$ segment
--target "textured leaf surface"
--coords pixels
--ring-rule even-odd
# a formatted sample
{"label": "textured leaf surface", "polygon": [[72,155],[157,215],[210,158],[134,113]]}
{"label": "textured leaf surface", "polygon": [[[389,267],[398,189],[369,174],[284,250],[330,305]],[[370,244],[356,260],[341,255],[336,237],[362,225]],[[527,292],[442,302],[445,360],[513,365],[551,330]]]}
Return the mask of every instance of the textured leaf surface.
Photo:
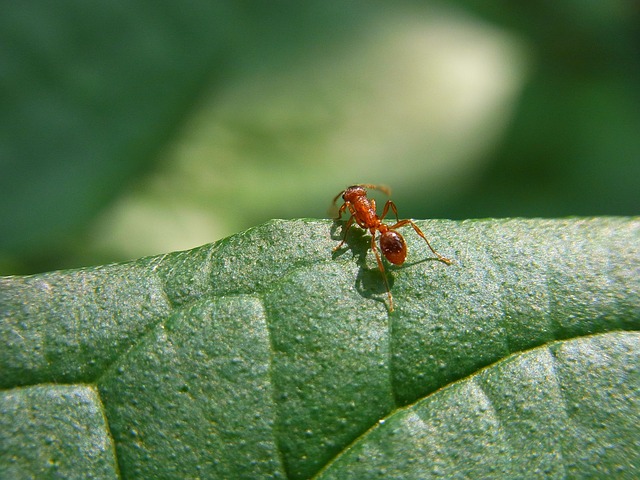
{"label": "textured leaf surface", "polygon": [[632,478],[637,476],[640,459],[637,430],[640,420],[638,391],[640,371],[638,367],[640,336],[635,333],[611,333],[550,344],[509,358],[395,413],[361,438],[324,472],[321,478],[452,478],[458,476],[466,478],[531,478],[547,476],[553,478]]}
{"label": "textured leaf surface", "polygon": [[340,232],[328,221],[275,221],[197,249],[116,265],[0,279],[0,423],[0,477],[59,476],[67,478],[239,478],[274,477],[307,478],[318,474],[332,478],[426,478],[430,476],[548,476],[633,475],[640,467],[640,376],[638,368],[640,313],[640,222],[632,219],[605,219],[448,221],[418,222],[438,250],[456,262],[448,267],[432,259],[421,240],[408,230],[409,257],[405,265],[388,269],[397,310],[388,314],[384,285],[368,247],[368,237],[355,231],[344,250],[331,254]]}

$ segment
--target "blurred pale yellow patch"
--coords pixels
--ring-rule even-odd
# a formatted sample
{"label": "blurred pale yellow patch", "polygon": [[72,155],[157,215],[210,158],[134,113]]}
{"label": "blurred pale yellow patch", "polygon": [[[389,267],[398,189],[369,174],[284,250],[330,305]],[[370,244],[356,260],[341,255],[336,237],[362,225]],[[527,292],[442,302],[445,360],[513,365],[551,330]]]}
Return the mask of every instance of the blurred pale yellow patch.
{"label": "blurred pale yellow patch", "polygon": [[189,248],[215,240],[271,218],[326,217],[331,198],[350,183],[383,183],[396,188],[427,191],[439,201],[461,189],[482,167],[483,157],[501,136],[525,77],[527,63],[523,45],[510,34],[456,13],[394,12],[370,24],[365,35],[352,36],[352,43],[318,53],[284,71],[262,69],[215,90],[186,123],[178,139],[165,150],[160,168],[107,213],[96,227],[92,248],[128,258]]}

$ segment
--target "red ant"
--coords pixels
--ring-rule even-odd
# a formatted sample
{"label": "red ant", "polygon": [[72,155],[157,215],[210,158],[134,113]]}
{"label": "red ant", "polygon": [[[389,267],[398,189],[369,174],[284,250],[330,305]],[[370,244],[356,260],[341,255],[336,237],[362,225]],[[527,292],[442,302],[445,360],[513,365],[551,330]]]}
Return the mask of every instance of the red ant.
{"label": "red ant", "polygon": [[[380,232],[380,249],[387,260],[394,265],[402,265],[405,261],[407,253],[406,243],[402,235],[395,230],[406,225],[411,225],[416,233],[425,240],[429,248],[436,256],[438,260],[448,265],[453,262],[435,251],[424,234],[412,220],[408,219],[399,221],[396,205],[390,200],[386,202],[381,216],[377,216],[375,200],[367,197],[367,189],[376,189],[390,196],[390,191],[387,187],[367,184],[359,184],[348,187],[333,198],[333,206],[341,195],[344,202],[339,209],[336,220],[341,219],[342,214],[348,210],[351,216],[344,227],[343,239],[333,251],[337,251],[345,242],[347,233],[355,221],[363,230],[369,230],[371,237],[371,248],[375,254],[378,266],[384,280],[389,299],[389,310],[394,311],[393,301],[384,267],[376,245],[376,233]],[[396,223],[390,226],[382,222],[388,212],[390,207],[396,217]]]}

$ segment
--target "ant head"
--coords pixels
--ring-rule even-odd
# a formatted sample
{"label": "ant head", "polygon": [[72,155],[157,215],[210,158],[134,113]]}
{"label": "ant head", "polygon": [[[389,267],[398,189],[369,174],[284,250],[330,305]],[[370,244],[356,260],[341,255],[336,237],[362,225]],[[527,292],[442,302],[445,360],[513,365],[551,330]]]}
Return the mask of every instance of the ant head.
{"label": "ant head", "polygon": [[356,198],[368,195],[367,192],[363,186],[359,185],[355,185],[349,187],[343,191],[342,196],[343,200],[346,201],[353,202]]}

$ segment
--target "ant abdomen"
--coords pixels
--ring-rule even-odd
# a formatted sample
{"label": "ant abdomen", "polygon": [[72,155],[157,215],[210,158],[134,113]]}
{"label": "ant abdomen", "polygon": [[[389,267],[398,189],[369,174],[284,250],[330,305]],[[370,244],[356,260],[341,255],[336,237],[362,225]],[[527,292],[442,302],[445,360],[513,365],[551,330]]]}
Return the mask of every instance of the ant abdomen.
{"label": "ant abdomen", "polygon": [[381,234],[380,239],[380,247],[383,254],[391,264],[399,265],[403,264],[406,258],[407,252],[406,244],[404,238],[399,233],[389,230]]}

